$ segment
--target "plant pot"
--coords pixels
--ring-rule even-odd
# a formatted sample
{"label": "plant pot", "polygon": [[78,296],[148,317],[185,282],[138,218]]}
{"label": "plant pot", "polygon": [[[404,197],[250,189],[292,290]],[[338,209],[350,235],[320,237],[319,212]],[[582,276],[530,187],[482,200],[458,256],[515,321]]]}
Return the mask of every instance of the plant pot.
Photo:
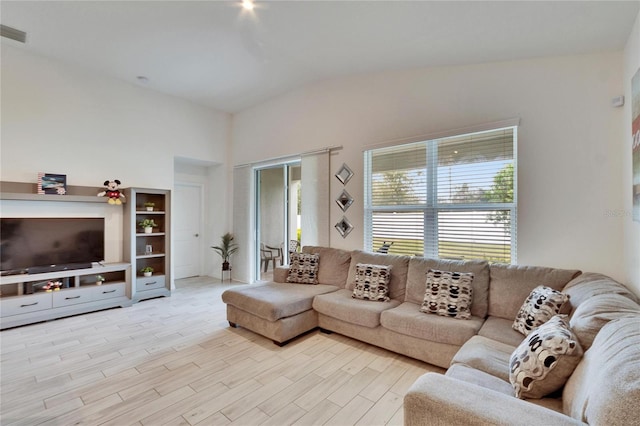
{"label": "plant pot", "polygon": [[144,233],[145,233],[149,234],[153,232],[153,227],[145,227],[144,229]]}
{"label": "plant pot", "polygon": [[222,263],[222,269],[223,271],[227,271],[231,270],[230,262],[226,261]]}
{"label": "plant pot", "polygon": [[96,285],[100,286],[101,284],[102,286],[102,281],[96,281]]}
{"label": "plant pot", "polygon": [[146,207],[146,211],[151,211],[149,212],[153,211],[154,207]]}
{"label": "plant pot", "polygon": [[152,276],[152,272],[145,272],[143,273],[144,277],[148,277]]}

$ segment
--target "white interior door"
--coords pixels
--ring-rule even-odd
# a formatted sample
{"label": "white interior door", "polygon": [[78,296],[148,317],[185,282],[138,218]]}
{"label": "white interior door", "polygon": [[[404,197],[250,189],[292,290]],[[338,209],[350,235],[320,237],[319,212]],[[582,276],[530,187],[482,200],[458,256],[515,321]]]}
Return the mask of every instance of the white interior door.
{"label": "white interior door", "polygon": [[174,225],[174,264],[175,278],[177,279],[201,275],[202,253],[202,199],[203,187],[198,184],[176,183],[174,190],[173,215]]}

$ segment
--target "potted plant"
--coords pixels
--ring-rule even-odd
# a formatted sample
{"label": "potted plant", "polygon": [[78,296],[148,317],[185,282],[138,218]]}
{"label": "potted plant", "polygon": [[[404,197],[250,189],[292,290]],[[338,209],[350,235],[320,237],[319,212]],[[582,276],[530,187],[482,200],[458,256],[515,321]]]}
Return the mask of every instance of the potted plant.
{"label": "potted plant", "polygon": [[229,261],[231,255],[238,251],[239,248],[237,244],[233,242],[234,238],[232,233],[226,232],[221,238],[221,244],[218,246],[211,246],[221,257],[223,261],[222,266],[222,270],[226,271],[230,270],[230,266]]}
{"label": "potted plant", "polygon": [[148,266],[141,269],[140,272],[144,274],[142,275],[146,277],[152,276],[153,271],[154,273],[154,268]]}
{"label": "potted plant", "polygon": [[147,211],[153,211],[155,206],[155,203],[153,202],[145,202],[144,205]]}
{"label": "potted plant", "polygon": [[152,233],[153,231],[153,227],[157,227],[157,225],[154,221],[153,219],[144,219],[143,221],[139,222],[139,226],[143,228],[145,233]]}
{"label": "potted plant", "polygon": [[96,278],[96,285],[103,285],[101,284],[105,281],[105,277],[101,275],[97,275]]}

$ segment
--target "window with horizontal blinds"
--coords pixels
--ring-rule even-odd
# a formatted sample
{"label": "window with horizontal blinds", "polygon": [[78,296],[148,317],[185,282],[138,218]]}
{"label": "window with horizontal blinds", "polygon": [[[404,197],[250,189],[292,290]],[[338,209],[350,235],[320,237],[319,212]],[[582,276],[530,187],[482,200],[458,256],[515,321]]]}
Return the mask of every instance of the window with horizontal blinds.
{"label": "window with horizontal blinds", "polygon": [[485,259],[496,262],[516,263],[516,211],[515,154],[517,126],[365,151],[365,248],[375,250],[385,242],[392,242],[390,253],[457,259]]}
{"label": "window with horizontal blinds", "polygon": [[413,144],[406,146],[376,150],[371,157],[371,204],[375,206],[398,205],[416,205],[425,203],[427,190],[425,173],[427,156],[424,144]]}
{"label": "window with horizontal blinds", "polygon": [[420,255],[424,252],[424,234],[422,231],[424,228],[424,215],[422,211],[401,211],[399,212],[374,212],[372,216],[372,250],[376,250],[380,248],[384,242],[393,242],[392,249],[390,252]]}

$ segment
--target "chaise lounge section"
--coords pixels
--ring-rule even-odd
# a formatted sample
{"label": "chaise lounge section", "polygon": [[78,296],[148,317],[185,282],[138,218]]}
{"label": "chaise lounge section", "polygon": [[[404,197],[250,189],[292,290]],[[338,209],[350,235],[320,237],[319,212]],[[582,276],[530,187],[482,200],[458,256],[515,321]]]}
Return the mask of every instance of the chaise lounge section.
{"label": "chaise lounge section", "polygon": [[319,284],[313,285],[290,284],[286,282],[288,268],[279,267],[274,270],[274,282],[245,286],[225,291],[222,295],[222,300],[227,306],[227,319],[232,327],[241,326],[270,339],[280,347],[294,338],[318,327],[318,314],[311,308],[315,296],[337,291],[346,280],[351,257],[350,252],[320,247],[305,247],[307,252],[319,253],[322,260],[319,264],[318,273]]}

